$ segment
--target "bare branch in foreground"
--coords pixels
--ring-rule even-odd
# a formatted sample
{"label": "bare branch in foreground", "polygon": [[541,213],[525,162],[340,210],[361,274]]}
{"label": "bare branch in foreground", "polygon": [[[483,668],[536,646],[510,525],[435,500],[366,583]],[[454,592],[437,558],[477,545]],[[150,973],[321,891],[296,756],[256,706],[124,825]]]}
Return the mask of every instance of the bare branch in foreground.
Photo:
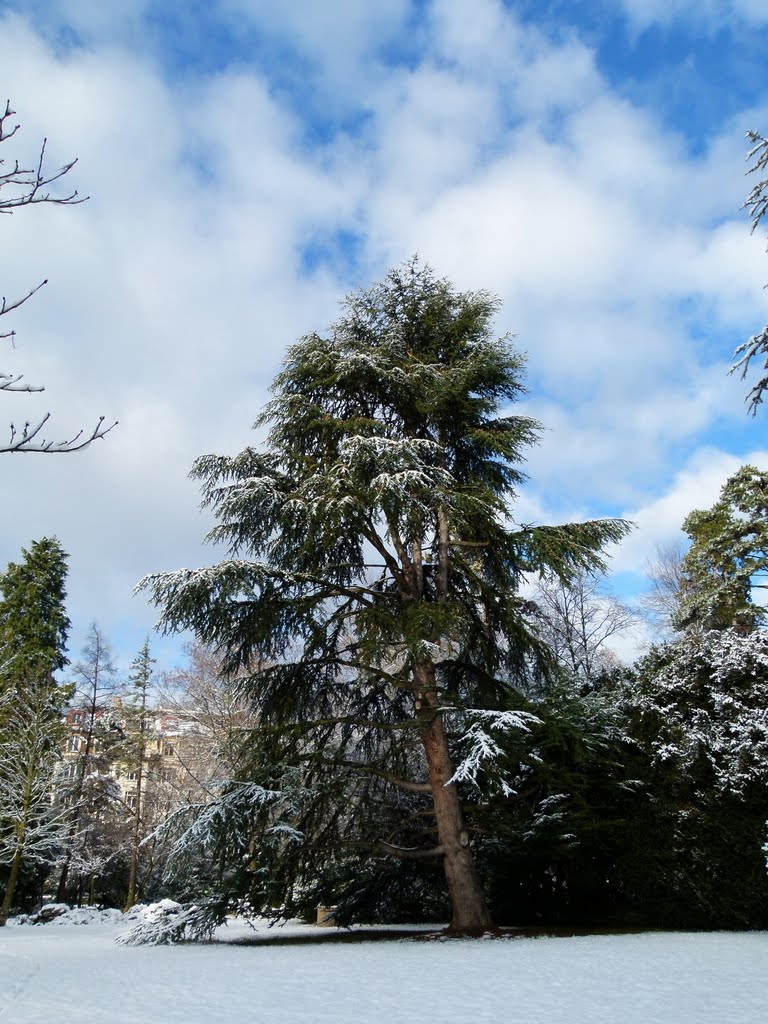
{"label": "bare branch in foreground", "polygon": [[49,412],[34,426],[27,422],[20,431],[12,423],[10,427],[10,440],[8,444],[0,447],[0,453],[16,452],[35,453],[67,453],[77,451],[89,445],[94,441],[103,437],[117,425],[117,420],[107,427],[102,426],[106,417],[101,416],[91,433],[86,435],[82,429],[72,439],[61,441],[52,441],[40,436],[41,430],[50,417]]}

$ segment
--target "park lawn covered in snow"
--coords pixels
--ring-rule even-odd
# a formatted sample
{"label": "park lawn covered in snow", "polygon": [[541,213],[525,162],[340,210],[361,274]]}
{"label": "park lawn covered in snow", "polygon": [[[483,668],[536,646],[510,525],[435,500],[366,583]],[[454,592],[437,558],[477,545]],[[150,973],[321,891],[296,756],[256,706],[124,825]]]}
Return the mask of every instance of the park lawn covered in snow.
{"label": "park lawn covered in snow", "polygon": [[[214,944],[138,947],[116,945],[114,939],[125,925],[108,924],[19,926],[0,929],[0,1021],[4,1024],[39,1024],[61,1018],[84,1024],[131,1024],[158,1019],[167,1024],[262,1024],[402,1024],[406,1022],[542,1024],[765,1024],[768,1004],[765,981],[768,933],[650,933],[600,936],[455,940],[419,939],[341,943],[319,941],[300,945],[237,945],[227,941],[247,934],[240,924],[221,930]],[[293,927],[287,933],[330,936],[332,931]]]}

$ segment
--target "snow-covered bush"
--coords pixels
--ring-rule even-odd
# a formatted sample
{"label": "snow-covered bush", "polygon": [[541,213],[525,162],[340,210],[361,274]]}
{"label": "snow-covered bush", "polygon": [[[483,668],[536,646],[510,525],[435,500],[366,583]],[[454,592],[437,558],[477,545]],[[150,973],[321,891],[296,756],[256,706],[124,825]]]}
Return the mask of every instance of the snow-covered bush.
{"label": "snow-covered bush", "polygon": [[218,921],[212,919],[205,905],[200,906],[194,905],[186,907],[170,899],[164,899],[146,906],[135,906],[124,918],[133,922],[132,927],[127,931],[117,936],[116,943],[124,945],[158,945],[175,943],[190,939],[209,938]]}
{"label": "snow-covered bush", "polygon": [[114,908],[102,909],[94,906],[72,907],[63,903],[50,903],[44,905],[37,913],[20,915],[9,919],[8,923],[17,925],[51,925],[58,926],[103,924],[120,922],[123,918],[122,912]]}
{"label": "snow-covered bush", "polygon": [[768,634],[762,630],[746,632],[731,628],[683,635],[678,641],[653,650],[640,663],[626,687],[624,708],[631,731],[651,761],[648,853],[644,883],[648,898],[666,906],[663,922],[708,926],[739,926],[764,927],[768,922],[768,880],[764,851],[768,813]]}

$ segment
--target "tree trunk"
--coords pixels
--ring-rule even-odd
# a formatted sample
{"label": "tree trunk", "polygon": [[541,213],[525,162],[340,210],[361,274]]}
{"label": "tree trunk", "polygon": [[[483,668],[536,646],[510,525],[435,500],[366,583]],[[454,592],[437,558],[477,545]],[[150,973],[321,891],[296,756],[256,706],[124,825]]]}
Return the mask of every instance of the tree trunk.
{"label": "tree trunk", "polygon": [[0,913],[0,926],[5,926],[11,909],[16,886],[20,871],[22,856],[22,847],[18,846],[15,852],[10,871],[9,877],[7,882],[5,895]]}
{"label": "tree trunk", "polygon": [[137,773],[136,802],[132,834],[130,863],[128,885],[128,893],[124,909],[127,913],[137,901],[136,887],[138,866],[139,842],[141,823],[141,800],[143,765],[143,750],[142,748]]}
{"label": "tree trunk", "polygon": [[56,902],[62,903],[66,901],[67,886],[70,862],[70,852],[68,851],[60,873],[56,896]]}
{"label": "tree trunk", "polygon": [[430,686],[419,693],[418,715],[422,719],[421,738],[425,752],[440,846],[443,848],[443,862],[452,909],[450,932],[480,934],[494,926],[474,863],[456,785],[449,782],[454,770],[449,750],[447,734],[434,691],[435,681],[434,665],[419,665],[413,670],[416,681]]}

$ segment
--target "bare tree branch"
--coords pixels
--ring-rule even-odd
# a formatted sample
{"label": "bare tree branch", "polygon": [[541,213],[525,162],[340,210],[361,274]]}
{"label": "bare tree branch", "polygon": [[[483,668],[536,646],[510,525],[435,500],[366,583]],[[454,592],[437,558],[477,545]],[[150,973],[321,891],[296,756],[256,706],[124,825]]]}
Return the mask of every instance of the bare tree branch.
{"label": "bare tree branch", "polygon": [[107,427],[103,426],[105,417],[101,416],[91,433],[86,435],[82,429],[71,439],[60,441],[52,441],[39,436],[43,427],[50,417],[50,413],[46,413],[44,417],[34,426],[28,422],[19,430],[11,423],[10,428],[10,441],[5,445],[0,447],[0,453],[16,452],[35,453],[67,453],[79,450],[88,446],[95,440],[102,438],[117,425],[117,420]]}
{"label": "bare tree branch", "polygon": [[541,623],[540,631],[559,662],[576,675],[589,679],[614,662],[616,657],[610,650],[609,642],[614,636],[631,633],[638,621],[635,613],[608,591],[599,577],[582,572],[568,587],[559,581],[540,580],[535,598]]}
{"label": "bare tree branch", "polygon": [[[11,170],[0,174],[0,189],[8,185],[17,186],[21,191],[17,194],[0,198],[0,213],[9,213],[17,208],[38,203],[46,203],[60,205],[72,205],[84,202],[90,197],[78,195],[77,189],[64,196],[57,196],[43,190],[49,185],[64,177],[77,162],[77,158],[50,173],[45,170],[45,153],[48,139],[43,139],[35,168],[22,168],[16,159]],[[16,114],[7,101],[5,111],[0,117],[0,143],[12,138],[21,126],[17,123],[9,132],[5,129],[5,122]],[[0,167],[4,164],[5,160],[0,160]]]}
{"label": "bare tree branch", "polygon": [[655,557],[646,563],[645,572],[650,584],[650,590],[642,597],[642,606],[655,629],[665,635],[671,635],[675,632],[677,620],[681,613],[686,585],[683,570],[684,547],[682,541],[673,541],[665,544],[657,546]]}
{"label": "bare tree branch", "polygon": [[[73,160],[52,172],[45,170],[45,161],[47,140],[43,139],[35,167],[24,167],[15,159],[9,170],[3,170],[5,161],[0,158],[0,213],[11,213],[20,208],[36,204],[73,205],[86,201],[87,196],[80,196],[76,190],[63,195],[52,193],[48,187],[68,174],[77,161]],[[51,415],[47,412],[37,423],[26,422],[20,429],[11,422],[9,443],[0,446],[0,452],[66,453],[80,450],[108,433],[116,425],[116,421],[105,427],[103,415],[89,434],[82,428],[73,438],[57,441],[47,440],[40,433]],[[24,374],[0,373],[0,391],[32,393],[45,390],[43,386],[21,383]],[[0,144],[15,136],[20,126],[9,121],[15,114],[7,100],[4,113],[0,114]],[[46,279],[19,298],[8,301],[4,296],[0,302],[0,317],[16,310],[45,285]],[[0,332],[0,339],[14,339],[15,331]]]}

